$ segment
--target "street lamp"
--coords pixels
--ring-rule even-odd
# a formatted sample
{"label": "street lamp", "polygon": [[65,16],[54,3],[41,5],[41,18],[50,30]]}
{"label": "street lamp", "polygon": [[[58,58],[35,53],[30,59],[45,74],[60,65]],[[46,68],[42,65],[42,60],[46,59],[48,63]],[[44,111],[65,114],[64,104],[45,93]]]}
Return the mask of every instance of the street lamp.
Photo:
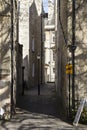
{"label": "street lamp", "polygon": [[40,95],[40,55],[38,53],[37,57],[38,65],[38,95]]}

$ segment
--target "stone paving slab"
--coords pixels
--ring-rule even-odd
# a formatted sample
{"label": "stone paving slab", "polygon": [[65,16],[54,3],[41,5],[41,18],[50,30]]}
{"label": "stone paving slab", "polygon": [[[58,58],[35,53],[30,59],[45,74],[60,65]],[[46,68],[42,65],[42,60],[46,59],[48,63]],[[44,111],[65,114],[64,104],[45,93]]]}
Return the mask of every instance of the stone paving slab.
{"label": "stone paving slab", "polygon": [[31,91],[25,91],[25,96],[21,96],[20,94],[19,100],[19,104],[16,110],[16,114],[13,119],[12,119],[9,121],[0,121],[0,130],[87,130],[87,126],[81,125],[77,126],[79,127],[74,127],[74,126],[70,124],[62,117],[63,115],[61,111],[61,107],[57,107],[57,110],[55,105],[56,103],[56,99],[54,95],[54,86],[50,86],[50,85],[48,86],[42,86],[41,89],[41,94],[39,97],[37,94],[37,88],[29,90]]}
{"label": "stone paving slab", "polygon": [[87,130],[87,129],[84,125],[83,127],[81,126],[82,127],[77,126],[79,127],[74,127],[68,123],[63,121],[64,120],[62,120],[58,118],[53,117],[55,116],[51,116],[43,114],[34,113],[27,111],[26,111],[22,109],[18,109],[17,112],[17,113],[14,117],[14,118],[9,121],[1,121],[1,123],[0,130]]}

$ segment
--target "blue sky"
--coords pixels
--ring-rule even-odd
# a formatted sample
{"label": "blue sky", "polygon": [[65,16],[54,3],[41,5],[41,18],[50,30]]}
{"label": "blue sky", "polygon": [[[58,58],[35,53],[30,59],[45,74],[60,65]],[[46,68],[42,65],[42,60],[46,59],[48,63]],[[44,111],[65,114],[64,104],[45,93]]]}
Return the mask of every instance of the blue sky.
{"label": "blue sky", "polygon": [[43,0],[43,5],[45,12],[48,12],[48,0]]}

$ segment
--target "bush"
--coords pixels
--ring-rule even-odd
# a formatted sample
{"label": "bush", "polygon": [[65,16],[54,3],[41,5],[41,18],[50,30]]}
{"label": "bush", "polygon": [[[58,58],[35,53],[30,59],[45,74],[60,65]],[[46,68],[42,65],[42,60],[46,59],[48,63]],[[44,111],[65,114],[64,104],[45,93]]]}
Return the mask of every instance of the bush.
{"label": "bush", "polygon": [[[83,124],[87,124],[87,108],[84,108],[82,113],[81,114],[79,122]],[[75,118],[77,111],[76,109],[75,112],[72,108],[71,113],[72,117],[71,115],[72,118],[70,119],[73,121]]]}
{"label": "bush", "polygon": [[87,108],[84,108],[80,118],[80,122],[84,124],[87,124]]}

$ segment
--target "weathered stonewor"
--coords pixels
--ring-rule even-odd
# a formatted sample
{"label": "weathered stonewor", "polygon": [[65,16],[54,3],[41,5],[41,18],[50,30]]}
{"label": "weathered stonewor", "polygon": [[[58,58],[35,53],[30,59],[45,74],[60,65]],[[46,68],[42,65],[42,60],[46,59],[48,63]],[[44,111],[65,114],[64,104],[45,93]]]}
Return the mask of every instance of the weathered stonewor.
{"label": "weathered stonewor", "polygon": [[[8,111],[10,115],[11,105],[12,107],[11,101],[12,101],[11,99],[13,95],[13,101],[15,105],[16,99],[15,95],[16,87],[16,61],[15,63],[16,59],[15,42],[17,40],[16,33],[17,33],[16,30],[16,17],[15,12],[17,11],[16,0],[13,3],[13,18],[14,16],[13,23],[15,25],[12,25],[11,17],[12,15],[11,1],[9,0],[6,2],[5,2],[2,0],[0,0],[0,108],[3,108],[6,114],[8,109]],[[11,28],[13,27],[14,29]],[[12,89],[13,86],[13,91]],[[13,33],[12,31],[13,29]],[[13,49],[12,47],[13,45]]]}

